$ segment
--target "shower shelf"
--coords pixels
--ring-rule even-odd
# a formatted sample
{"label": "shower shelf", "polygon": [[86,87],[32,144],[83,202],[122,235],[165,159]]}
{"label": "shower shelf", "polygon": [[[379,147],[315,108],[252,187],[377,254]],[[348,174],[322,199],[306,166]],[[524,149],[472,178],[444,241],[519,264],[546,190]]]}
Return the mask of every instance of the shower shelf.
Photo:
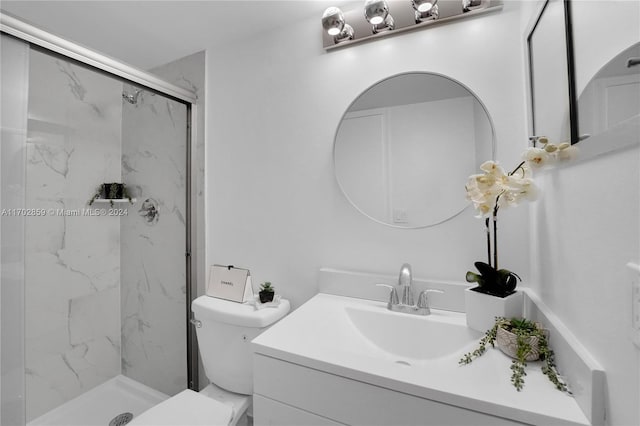
{"label": "shower shelf", "polygon": [[122,199],[113,199],[97,198],[93,200],[93,203],[108,203],[112,202],[115,204],[123,203],[127,203],[131,202],[131,204],[135,203],[137,199],[133,198],[130,200],[126,198]]}

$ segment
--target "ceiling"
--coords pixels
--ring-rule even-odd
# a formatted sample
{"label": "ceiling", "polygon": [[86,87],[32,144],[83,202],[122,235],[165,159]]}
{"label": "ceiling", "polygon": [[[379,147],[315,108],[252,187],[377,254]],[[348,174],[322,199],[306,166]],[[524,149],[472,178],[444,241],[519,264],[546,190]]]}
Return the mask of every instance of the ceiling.
{"label": "ceiling", "polygon": [[160,1],[100,1],[96,0],[72,1],[4,1],[0,3],[1,10],[47,31],[142,69],[149,69],[218,44],[228,43],[233,40],[246,39],[297,20],[318,17],[318,26],[320,31],[320,17],[327,6],[341,6],[354,1],[336,0],[252,0]]}

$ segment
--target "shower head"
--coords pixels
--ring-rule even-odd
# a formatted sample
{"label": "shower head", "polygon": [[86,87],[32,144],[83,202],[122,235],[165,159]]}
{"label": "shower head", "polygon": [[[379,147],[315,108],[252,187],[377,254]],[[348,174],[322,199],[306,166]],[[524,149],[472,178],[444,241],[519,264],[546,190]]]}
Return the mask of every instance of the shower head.
{"label": "shower head", "polygon": [[129,103],[133,105],[137,105],[138,99],[143,90],[142,89],[138,89],[132,94],[126,91],[123,91],[122,96],[123,99]]}

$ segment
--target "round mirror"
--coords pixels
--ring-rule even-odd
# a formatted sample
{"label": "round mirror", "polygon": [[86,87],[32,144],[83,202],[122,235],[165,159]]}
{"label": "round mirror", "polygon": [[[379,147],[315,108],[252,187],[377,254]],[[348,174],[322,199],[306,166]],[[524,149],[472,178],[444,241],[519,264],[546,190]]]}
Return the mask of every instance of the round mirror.
{"label": "round mirror", "polygon": [[494,132],[492,123],[484,106],[474,94],[459,82],[438,74],[416,72],[393,76],[375,84],[355,99],[345,113],[337,129],[334,144],[334,164],[337,181],[344,194],[357,210],[377,222],[400,228],[421,228],[436,225],[456,216],[467,207],[464,186],[469,175],[478,172],[480,164],[494,157]]}

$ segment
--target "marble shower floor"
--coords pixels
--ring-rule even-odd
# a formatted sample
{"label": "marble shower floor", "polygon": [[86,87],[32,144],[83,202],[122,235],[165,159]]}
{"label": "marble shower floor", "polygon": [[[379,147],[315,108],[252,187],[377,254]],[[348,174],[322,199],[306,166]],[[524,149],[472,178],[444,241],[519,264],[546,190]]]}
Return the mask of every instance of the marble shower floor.
{"label": "marble shower floor", "polygon": [[168,395],[164,394],[127,377],[119,375],[68,402],[50,411],[28,423],[29,426],[108,426],[110,421],[117,415],[125,412],[129,412],[136,416],[168,398]]}

